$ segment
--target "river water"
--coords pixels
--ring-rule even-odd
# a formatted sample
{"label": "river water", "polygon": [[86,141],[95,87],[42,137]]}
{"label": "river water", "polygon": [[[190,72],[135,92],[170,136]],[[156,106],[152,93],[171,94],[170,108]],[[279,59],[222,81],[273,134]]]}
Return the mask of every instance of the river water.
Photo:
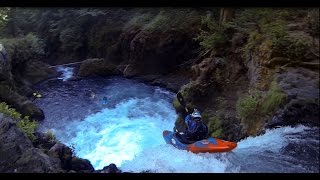
{"label": "river water", "polygon": [[61,77],[43,82],[35,87],[44,97],[34,102],[43,109],[46,118],[40,125],[39,131],[45,132],[51,130],[61,142],[74,147],[77,156],[90,160],[95,169],[101,169],[111,163],[116,164],[122,171],[131,172],[171,172],[178,173],[185,172],[189,173],[198,172],[202,173],[219,172],[265,172],[269,173],[280,172],[314,172],[319,173],[319,128],[300,125],[293,127],[282,127],[275,129],[267,130],[265,134],[255,137],[249,137],[238,142],[238,147],[231,152],[211,154],[207,153],[195,154],[177,149],[165,143],[162,136],[162,130],[172,130],[177,116],[171,102],[175,94],[159,87],[147,85],[137,81],[120,77],[111,77],[107,78],[95,77],[74,81],[68,81],[72,76],[73,68],[62,67],[57,70],[63,73]]}

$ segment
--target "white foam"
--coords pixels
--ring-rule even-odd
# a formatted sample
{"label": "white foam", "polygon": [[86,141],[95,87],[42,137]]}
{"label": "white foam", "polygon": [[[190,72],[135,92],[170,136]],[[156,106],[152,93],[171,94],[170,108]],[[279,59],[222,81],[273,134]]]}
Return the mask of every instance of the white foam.
{"label": "white foam", "polygon": [[74,68],[72,67],[59,67],[58,66],[57,71],[62,73],[62,75],[57,79],[63,79],[61,80],[65,81],[69,79],[73,76],[73,72]]}
{"label": "white foam", "polygon": [[131,99],[119,104],[114,109],[105,109],[98,113],[89,116],[80,122],[69,123],[65,128],[70,134],[74,133],[75,135],[69,139],[64,138],[67,144],[74,145],[77,156],[84,158],[89,159],[96,169],[100,169],[114,162],[118,166],[120,166],[124,160],[132,160],[133,158],[144,150],[157,146],[164,143],[162,135],[163,130],[169,129],[173,129],[174,122],[176,118],[176,115],[173,109],[168,102],[159,100],[155,103],[150,101],[147,97],[143,99]]}

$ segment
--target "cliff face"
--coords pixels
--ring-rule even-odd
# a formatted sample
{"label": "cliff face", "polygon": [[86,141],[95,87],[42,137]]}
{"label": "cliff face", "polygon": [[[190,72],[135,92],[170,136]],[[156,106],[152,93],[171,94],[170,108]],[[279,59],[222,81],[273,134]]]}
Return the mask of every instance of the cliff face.
{"label": "cliff face", "polygon": [[33,173],[40,173],[49,172],[53,173],[62,172],[59,159],[51,157],[43,153],[40,149],[34,148],[30,140],[21,130],[17,128],[15,120],[5,116],[0,112],[0,155],[0,172],[4,172]]}

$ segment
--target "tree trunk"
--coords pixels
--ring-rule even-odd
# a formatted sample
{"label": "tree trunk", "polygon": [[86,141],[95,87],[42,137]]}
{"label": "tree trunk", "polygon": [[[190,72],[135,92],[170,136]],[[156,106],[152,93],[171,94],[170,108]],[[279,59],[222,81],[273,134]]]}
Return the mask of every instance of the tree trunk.
{"label": "tree trunk", "polygon": [[8,24],[9,28],[9,32],[12,37],[16,37],[15,24],[15,22],[14,22],[16,18],[15,17],[16,9],[17,8],[13,7],[11,8],[10,9],[9,20]]}
{"label": "tree trunk", "polygon": [[223,23],[229,22],[233,19],[235,15],[235,11],[234,8],[221,8],[220,13],[220,18],[219,20],[220,24]]}

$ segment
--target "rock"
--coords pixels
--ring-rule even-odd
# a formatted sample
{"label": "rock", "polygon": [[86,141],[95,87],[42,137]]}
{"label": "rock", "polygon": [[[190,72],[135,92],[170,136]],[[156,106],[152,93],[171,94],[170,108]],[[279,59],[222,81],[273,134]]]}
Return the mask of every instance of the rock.
{"label": "rock", "polygon": [[276,112],[271,120],[267,123],[267,127],[271,127],[287,125],[292,125],[300,123],[310,124],[320,126],[319,117],[319,92],[320,94],[319,85],[319,73],[311,70],[299,67],[300,68],[288,68],[286,71],[276,75],[279,87],[285,93],[288,98],[288,102],[284,106]]}
{"label": "rock", "polygon": [[21,94],[16,93],[13,89],[6,85],[1,85],[0,83],[0,96],[1,100],[12,106],[19,112],[24,116],[28,116],[32,119],[40,121],[44,119],[44,115],[43,111],[39,108],[33,103],[25,97],[20,95]]}
{"label": "rock", "polygon": [[23,102],[21,107],[17,107],[17,110],[22,113],[21,114],[29,116],[31,119],[39,121],[43,120],[45,117],[43,111],[30,101],[28,100]]}
{"label": "rock", "polygon": [[121,172],[117,167],[115,164],[111,163],[110,165],[104,167],[100,172],[103,173],[120,173]]}
{"label": "rock", "polygon": [[57,77],[59,76],[59,72],[58,72],[53,68],[49,68],[51,67],[47,64],[43,62],[39,61],[32,61],[28,62],[24,69],[23,73],[21,73],[21,77],[27,81],[31,85],[33,85],[50,78]]}
{"label": "rock", "polygon": [[53,147],[52,146],[48,152],[48,155],[52,157],[54,157],[60,159],[61,163],[61,167],[64,169],[69,170],[71,169],[72,153],[73,154],[71,149],[65,145],[61,143],[57,142]]}
{"label": "rock", "polygon": [[107,59],[121,65],[122,72],[127,76],[130,77],[141,75],[156,74],[167,74],[175,70],[177,66],[183,62],[192,58],[196,55],[192,50],[199,45],[196,42],[192,40],[193,34],[189,32],[185,32],[177,30],[170,30],[163,32],[157,32],[132,29],[128,29],[121,34],[120,39],[117,44],[115,44],[108,54]]}
{"label": "rock", "polygon": [[57,142],[56,143],[55,139],[50,139],[50,137],[45,133],[35,132],[36,139],[35,140],[33,143],[35,147],[42,149],[44,149],[46,152],[50,150],[50,148],[54,146]]}
{"label": "rock", "polygon": [[102,59],[96,58],[92,58],[94,59],[88,59],[84,60],[80,67],[78,74],[78,76],[83,77],[96,74],[97,75],[105,76],[110,75],[116,75],[120,74],[115,65]]}
{"label": "rock", "polygon": [[233,50],[240,46],[242,46],[246,41],[247,36],[243,33],[237,32],[238,33],[234,33],[232,38],[231,41],[231,50]]}
{"label": "rock", "polygon": [[93,172],[94,170],[94,169],[92,165],[89,160],[76,157],[73,157],[71,161],[71,170],[73,170],[77,172]]}
{"label": "rock", "polygon": [[208,79],[208,75],[213,71],[215,67],[215,63],[214,58],[205,58],[205,59],[201,61],[201,63],[194,65],[191,67],[193,74],[194,75],[192,79],[197,81],[200,82],[201,82]]}
{"label": "rock", "polygon": [[59,159],[52,157],[50,157],[42,152],[41,150],[34,148],[31,142],[27,136],[17,127],[14,120],[0,113],[0,172],[4,173],[5,172],[10,173],[14,172],[27,173],[45,173],[52,172],[50,173],[64,172],[61,168]]}

